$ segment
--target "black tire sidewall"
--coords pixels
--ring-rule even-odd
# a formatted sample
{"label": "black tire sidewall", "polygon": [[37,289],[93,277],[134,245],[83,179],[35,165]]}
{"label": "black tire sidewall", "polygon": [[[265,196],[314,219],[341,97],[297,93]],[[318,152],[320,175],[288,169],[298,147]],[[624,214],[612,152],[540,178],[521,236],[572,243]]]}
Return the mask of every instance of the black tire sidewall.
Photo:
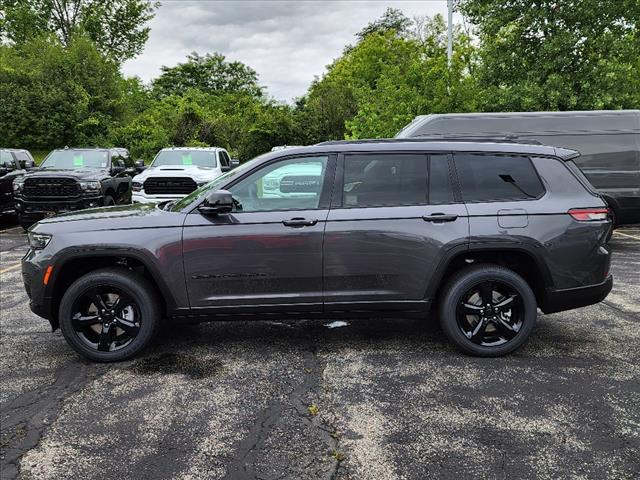
{"label": "black tire sidewall", "polygon": [[105,195],[103,201],[103,206],[113,206],[117,203],[115,203],[115,199],[112,196],[108,195]]}
{"label": "black tire sidewall", "polygon": [[[533,291],[524,279],[514,272],[505,268],[494,266],[477,266],[465,270],[456,275],[450,280],[445,289],[445,293],[441,303],[439,315],[442,328],[449,339],[461,350],[472,355],[489,357],[502,355],[512,352],[524,344],[528,338],[535,325],[537,316],[537,303]],[[475,285],[484,281],[497,281],[508,285],[519,293],[522,299],[524,311],[522,328],[512,340],[500,346],[490,347],[475,344],[465,336],[458,326],[456,314],[457,306],[464,294]]]}
{"label": "black tire sidewall", "polygon": [[[111,362],[125,360],[135,355],[146,346],[156,334],[160,320],[160,315],[157,298],[153,289],[145,278],[124,268],[109,268],[95,271],[87,274],[77,280],[66,290],[59,307],[59,322],[62,333],[69,345],[80,354],[94,361],[101,362]],[[112,352],[102,352],[91,348],[80,339],[73,328],[71,320],[73,304],[77,298],[89,289],[101,286],[112,286],[127,292],[135,301],[140,309],[141,317],[140,331],[133,341],[128,345],[120,350]]]}

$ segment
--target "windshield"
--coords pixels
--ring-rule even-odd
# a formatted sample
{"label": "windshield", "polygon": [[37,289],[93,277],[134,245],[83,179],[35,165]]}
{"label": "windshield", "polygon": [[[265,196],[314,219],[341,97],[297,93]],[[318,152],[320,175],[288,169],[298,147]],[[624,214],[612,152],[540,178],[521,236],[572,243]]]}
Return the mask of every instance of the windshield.
{"label": "windshield", "polygon": [[41,168],[46,169],[68,169],[91,168],[93,169],[108,168],[108,150],[53,150],[42,163]]}
{"label": "windshield", "polygon": [[10,168],[14,166],[14,163],[12,154],[7,150],[0,150],[0,167],[3,167]]}
{"label": "windshield", "polygon": [[206,192],[219,189],[234,177],[239,175],[253,167],[263,156],[263,154],[253,159],[222,175],[211,182],[200,187],[185,197],[181,199],[169,208],[171,211],[176,212],[180,211],[192,203]]}
{"label": "windshield", "polygon": [[216,168],[216,158],[215,151],[197,150],[167,150],[165,151],[160,151],[152,163],[151,167],[175,165],[186,166],[195,165],[201,167]]}

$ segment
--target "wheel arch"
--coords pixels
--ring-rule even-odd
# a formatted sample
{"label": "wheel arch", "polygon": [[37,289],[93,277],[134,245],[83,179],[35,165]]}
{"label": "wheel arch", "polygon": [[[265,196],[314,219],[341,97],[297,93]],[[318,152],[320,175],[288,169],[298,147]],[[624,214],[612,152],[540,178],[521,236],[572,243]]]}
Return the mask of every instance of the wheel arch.
{"label": "wheel arch", "polygon": [[547,296],[547,289],[553,286],[553,280],[550,271],[544,261],[532,246],[522,244],[518,245],[509,245],[489,243],[472,245],[468,248],[458,248],[451,251],[441,260],[432,277],[426,295],[428,299],[438,299],[442,289],[451,275],[463,268],[478,263],[489,263],[499,265],[513,270],[525,279],[534,292],[538,305],[542,307],[546,304]]}
{"label": "wheel arch", "polygon": [[177,308],[176,298],[156,267],[153,263],[145,254],[129,248],[108,248],[97,250],[84,250],[73,248],[72,251],[67,250],[58,255],[52,263],[54,265],[49,283],[50,287],[44,294],[50,306],[52,327],[56,328],[58,324],[58,311],[62,297],[70,285],[76,280],[87,273],[103,267],[118,266],[135,272],[146,278],[154,288],[160,297],[164,300],[160,306],[163,315],[167,315]]}

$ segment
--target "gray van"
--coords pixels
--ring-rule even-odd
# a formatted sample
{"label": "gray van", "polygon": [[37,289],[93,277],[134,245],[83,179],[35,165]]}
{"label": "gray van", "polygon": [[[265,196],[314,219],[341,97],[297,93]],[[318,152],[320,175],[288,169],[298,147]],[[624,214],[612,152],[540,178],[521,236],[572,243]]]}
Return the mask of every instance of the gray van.
{"label": "gray van", "polygon": [[582,154],[574,161],[607,201],[612,211],[616,225],[640,223],[640,110],[604,110],[600,111],[525,112],[442,114],[423,115],[417,117],[397,134],[396,138],[452,138],[456,137],[477,138],[496,137],[503,141],[510,138],[577,150]]}

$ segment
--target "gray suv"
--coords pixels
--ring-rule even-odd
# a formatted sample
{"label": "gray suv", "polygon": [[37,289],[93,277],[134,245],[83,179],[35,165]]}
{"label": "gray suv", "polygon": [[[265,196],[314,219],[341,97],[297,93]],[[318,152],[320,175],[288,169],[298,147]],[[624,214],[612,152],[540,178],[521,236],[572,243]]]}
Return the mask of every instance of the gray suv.
{"label": "gray suv", "polygon": [[60,327],[68,343],[81,354],[96,361],[118,361],[133,356],[151,341],[162,319],[187,322],[219,319],[407,316],[424,318],[435,308],[447,337],[464,352],[481,356],[498,356],[522,346],[534,327],[539,307],[545,314],[589,305],[603,300],[611,289],[609,235],[612,226],[606,205],[574,163],[577,152],[548,146],[509,143],[376,140],[328,143],[267,153],[233,170],[178,201],[84,210],[41,221],[29,231],[30,249],[23,260],[22,272],[32,311],[49,320],[54,330]]}

